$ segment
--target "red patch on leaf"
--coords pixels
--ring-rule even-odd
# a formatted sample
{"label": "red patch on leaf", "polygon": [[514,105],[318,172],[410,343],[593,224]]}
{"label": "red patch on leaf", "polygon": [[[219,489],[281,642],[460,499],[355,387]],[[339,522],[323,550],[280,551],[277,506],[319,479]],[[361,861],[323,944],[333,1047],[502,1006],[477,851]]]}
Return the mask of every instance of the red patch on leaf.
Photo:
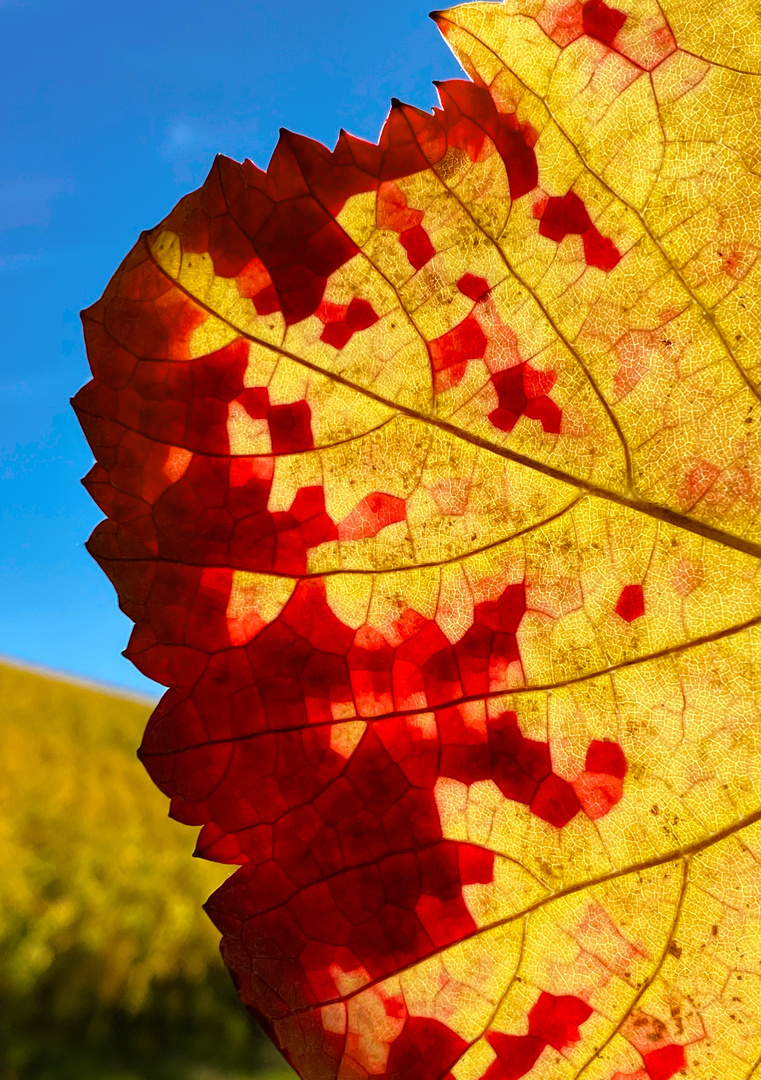
{"label": "red patch on leaf", "polygon": [[[368,729],[348,762],[329,748],[330,730],[322,726],[272,734],[224,755],[227,784],[245,784],[248,796],[237,806],[210,792],[206,798],[214,822],[223,811],[224,831],[237,840],[235,861],[252,860],[215,893],[207,908],[233,948],[241,932],[235,925],[245,916],[241,945],[273,960],[257,962],[256,1000],[278,1013],[277,997],[295,1007],[332,999],[336,990],[327,974],[334,963],[349,971],[363,966],[372,978],[382,977],[402,964],[412,963],[472,933],[476,927],[461,895],[464,881],[473,879],[474,860],[459,856],[468,845],[442,840],[433,788],[436,779],[435,746],[417,749],[403,720],[388,719]],[[334,636],[328,619],[321,651],[297,661],[297,639],[279,642],[272,659],[303,669],[298,678],[314,683],[313,700],[335,683],[342,634]],[[260,685],[275,716],[291,698],[287,683],[274,668]],[[213,858],[216,829],[207,825],[199,839],[199,849]],[[479,853],[479,880],[492,880],[493,853]],[[247,968],[242,968],[244,997]]]}
{"label": "red patch on leaf", "polygon": [[[103,434],[98,433],[104,421],[100,419],[107,407],[110,423],[122,426],[128,440],[148,439],[185,448],[193,452],[229,454],[229,441],[227,433],[228,406],[243,389],[243,376],[248,365],[249,343],[239,339],[210,355],[189,359],[179,341],[171,351],[162,346],[158,334],[154,335],[149,314],[142,337],[149,337],[140,343],[151,358],[131,357],[122,346],[116,346],[106,328],[85,322],[88,343],[102,343],[102,379],[81,390],[78,402],[86,433],[109,454]],[[202,321],[183,305],[175,313],[166,311],[168,317],[186,321],[189,332]],[[128,378],[122,379],[117,363],[128,373]],[[122,439],[113,433],[109,437],[115,439],[115,447]],[[137,336],[134,331],[124,335],[129,339]],[[125,462],[129,455],[124,453],[118,456]],[[110,465],[108,457],[100,459]],[[161,356],[169,350],[173,355]]]}
{"label": "red patch on leaf", "polygon": [[391,229],[397,232],[401,243],[407,253],[408,261],[416,270],[421,268],[436,254],[426,230],[420,225],[424,217],[423,211],[408,207],[407,198],[395,183],[381,183],[378,191],[377,210],[376,215],[379,228]]}
{"label": "red patch on leaf", "polygon": [[376,202],[376,222],[379,229],[392,230],[400,234],[408,231],[419,225],[424,216],[423,211],[409,207],[406,196],[396,183],[386,181],[379,185]]}
{"label": "red patch on leaf", "polygon": [[489,297],[491,290],[485,278],[468,273],[466,273],[458,280],[457,285],[459,291],[477,303]]}
{"label": "red patch on leaf", "polygon": [[354,540],[373,537],[387,526],[406,519],[406,500],[381,492],[374,492],[363,499],[338,525],[338,539],[343,540]]}
{"label": "red patch on leaf", "polygon": [[[164,560],[181,564],[187,561],[198,566],[234,567],[238,569],[286,574],[304,574],[308,550],[326,541],[338,539],[337,528],[325,511],[323,487],[315,486],[299,489],[288,511],[269,511],[268,503],[274,472],[272,458],[236,458],[231,460],[197,455],[193,457],[180,478],[155,500],[149,519],[152,523],[154,552]],[[283,445],[287,448],[301,425],[293,423],[295,409],[275,415],[284,428]],[[289,410],[288,406],[276,406],[268,410]],[[98,552],[107,557],[111,548],[104,548]],[[126,522],[124,527],[134,533],[134,526]],[[132,541],[133,558],[139,553]]]}
{"label": "red patch on leaf", "polygon": [[617,615],[630,624],[645,613],[645,603],[643,590],[641,584],[630,584],[623,588],[617,602],[615,610]]}
{"label": "red patch on leaf", "polygon": [[623,783],[620,778],[603,773],[585,771],[572,782],[574,792],[584,812],[589,819],[595,821],[607,815],[620,800],[623,796]]}
{"label": "red patch on leaf", "polygon": [[546,1044],[541,1039],[528,1035],[514,1035],[492,1032],[487,1035],[487,1040],[497,1054],[497,1059],[489,1066],[484,1074],[483,1080],[519,1080],[533,1069]]}
{"label": "red patch on leaf", "polygon": [[538,184],[538,166],[533,149],[536,139],[536,134],[528,124],[520,124],[515,114],[500,114],[495,143],[505,165],[511,198],[515,200],[532,191]]}
{"label": "red patch on leaf", "polygon": [[621,254],[610,239],[602,236],[592,222],[582,200],[571,190],[563,197],[552,196],[534,206],[534,215],[540,218],[539,234],[559,243],[569,234],[581,235],[587,265],[609,272],[617,265],[621,258]]}
{"label": "red patch on leaf", "polygon": [[280,310],[280,302],[276,291],[274,285],[270,284],[264,288],[253,297],[254,305],[258,315],[265,316]]}
{"label": "red patch on leaf", "polygon": [[[279,405],[270,405],[269,392],[266,387],[244,388],[234,399],[242,404],[251,417],[257,419],[267,419],[269,427],[273,453],[278,454],[296,453],[313,448],[314,442],[311,427],[311,408],[305,400]],[[242,372],[239,380],[242,382]]]}
{"label": "red patch on leaf", "polygon": [[582,22],[584,33],[609,46],[613,43],[616,36],[625,23],[627,18],[626,14],[617,9],[609,7],[603,0],[588,0],[582,7]]}
{"label": "red patch on leaf", "polygon": [[440,773],[468,784],[487,779],[493,779],[507,798],[528,806],[532,813],[558,828],[563,828],[580,810],[581,806],[570,784],[552,771],[549,744],[528,739],[521,735],[515,712],[505,712],[496,717],[488,719],[485,734],[466,726],[455,708],[438,714],[441,743]]}
{"label": "red patch on leaf", "polygon": [[591,820],[597,820],[607,815],[623,796],[623,780],[628,770],[628,765],[622,749],[617,742],[594,740],[587,749],[584,772],[571,783],[584,812]]}
{"label": "red patch on leaf", "polygon": [[422,1080],[442,1080],[449,1070],[467,1049],[468,1044],[448,1026],[433,1018],[421,1017],[409,1017],[401,1034],[392,1044],[385,1072],[386,1080],[408,1080],[413,1076]]}
{"label": "red patch on leaf", "polygon": [[295,453],[312,448],[314,444],[311,428],[311,409],[306,401],[298,401],[293,403],[280,405],[271,405],[268,411],[268,420],[271,436],[273,453]]}
{"label": "red patch on leaf", "polygon": [[512,431],[520,417],[524,415],[541,423],[544,431],[557,434],[561,431],[562,411],[548,395],[556,380],[555,371],[536,371],[527,361],[493,374],[491,381],[499,401],[498,408],[489,413],[489,420],[495,427],[508,433]]}
{"label": "red patch on leaf", "polygon": [[426,231],[421,224],[424,217],[423,211],[409,208],[405,194],[393,183],[384,183],[379,186],[376,215],[379,228],[391,229],[397,232],[401,243],[407,253],[410,264],[417,270],[422,268],[435,254],[435,250]]}
{"label": "red patch on leaf", "polygon": [[577,0],[573,0],[567,6],[557,11],[549,18],[544,9],[537,15],[537,21],[542,28],[555,43],[563,47],[578,39],[584,33],[582,4]]}
{"label": "red patch on leaf", "polygon": [[593,1009],[582,999],[569,995],[557,996],[543,991],[529,1013],[529,1033],[525,1035],[514,1035],[490,1031],[485,1038],[497,1054],[497,1060],[485,1071],[484,1080],[519,1080],[531,1070],[546,1046],[550,1046],[559,1051],[579,1041],[580,1037],[579,1027],[592,1015]]}
{"label": "red patch on leaf", "polygon": [[683,1046],[676,1044],[670,1044],[643,1055],[645,1068],[651,1080],[668,1080],[686,1067],[686,1060]]}
{"label": "red patch on leaf", "polygon": [[469,360],[483,359],[489,341],[475,316],[470,315],[451,330],[428,344],[428,348],[434,379],[434,389],[438,394],[456,385],[462,380]]}
{"label": "red patch on leaf", "polygon": [[325,326],[320,339],[340,350],[350,340],[354,333],[369,328],[379,320],[369,301],[354,297],[348,305],[329,304],[323,301],[316,313]]}
{"label": "red patch on leaf", "polygon": [[280,307],[278,298],[269,274],[261,260],[255,256],[241,270],[237,276],[236,283],[240,295],[253,300],[256,311],[261,316],[278,311]]}
{"label": "red patch on leaf", "polygon": [[628,771],[628,766],[622,749],[618,742],[594,740],[590,745],[587,751],[585,765],[586,769],[591,772],[608,774],[622,779]]}
{"label": "red patch on leaf", "polygon": [[[481,728],[464,722],[452,701],[491,690],[495,665],[520,662],[516,634],[526,609],[524,585],[507,585],[499,599],[475,606],[473,625],[459,641],[450,644],[435,623],[413,613],[399,624],[400,641],[394,645],[370,627],[351,630],[331,612],[321,580],[301,581],[281,613],[242,648],[219,647],[201,669],[181,662],[175,646],[159,643],[171,629],[160,613],[166,589],[150,597],[135,637],[154,644],[133,654],[141,667],[153,673],[174,652],[174,682],[184,688],[168,696],[149,724],[141,754],[155,780],[173,793],[173,816],[203,825],[197,848],[208,857],[246,864],[214,895],[207,908],[225,936],[225,947],[241,981],[244,997],[274,1017],[284,1009],[330,1000],[336,993],[329,971],[336,962],[344,971],[364,967],[374,979],[443,948],[476,929],[461,892],[465,884],[492,880],[494,853],[468,844],[443,840],[434,789],[441,774],[469,783],[491,776],[505,794],[561,828],[579,808],[571,786],[553,772],[548,745],[522,736],[514,712],[486,718]],[[231,580],[214,569],[210,578],[195,578],[191,590],[202,635],[224,610]],[[330,745],[333,714],[350,704],[355,715],[374,717],[348,758]],[[416,718],[382,713],[404,709],[410,698],[435,712],[436,731],[424,733]],[[319,489],[302,489],[303,521],[320,510]],[[233,961],[237,948],[259,957],[255,982],[246,963]],[[182,640],[190,646],[196,639],[183,628]]]}
{"label": "red patch on leaf", "polygon": [[570,783],[553,772],[549,744],[525,738],[521,733],[515,712],[504,712],[487,720],[485,730],[465,724],[457,709],[453,708],[437,713],[441,745],[440,774],[469,785],[481,780],[493,779],[505,796],[528,807],[532,813],[558,828],[563,828],[582,808],[593,821],[605,815],[621,798],[627,766],[622,750],[617,743],[594,741],[587,751],[586,772],[581,779]]}
{"label": "red patch on leaf", "polygon": [[399,240],[407,253],[410,264],[417,270],[421,269],[435,254],[435,250],[427,233],[422,226],[418,225],[401,233]]}
{"label": "red patch on leaf", "polygon": [[579,1041],[580,1037],[579,1027],[592,1015],[593,1010],[584,1000],[569,995],[557,996],[543,991],[538,1000],[529,1013],[529,1034],[539,1038],[559,1051]]}

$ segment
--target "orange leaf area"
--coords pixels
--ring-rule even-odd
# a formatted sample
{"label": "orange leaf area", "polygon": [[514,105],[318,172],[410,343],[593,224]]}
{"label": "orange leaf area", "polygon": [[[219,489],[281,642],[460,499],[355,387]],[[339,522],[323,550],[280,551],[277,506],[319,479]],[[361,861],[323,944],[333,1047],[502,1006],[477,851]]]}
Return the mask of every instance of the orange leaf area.
{"label": "orange leaf area", "polygon": [[197,854],[239,867],[207,903],[241,996],[305,1080],[556,1080],[746,1079],[761,1063],[761,742],[758,735],[761,511],[759,82],[761,27],[747,0],[717,15],[705,0],[470,3],[433,16],[470,78],[437,85],[441,105],[428,113],[395,101],[376,146],[342,132],[333,150],[286,131],[267,169],[218,157],[205,184],[140,240],[84,320],[93,378],[74,401],[97,461],[85,483],[106,516],[88,544],[135,624],[127,655],[167,691],[146,730],[140,756],[181,822],[200,827]]}

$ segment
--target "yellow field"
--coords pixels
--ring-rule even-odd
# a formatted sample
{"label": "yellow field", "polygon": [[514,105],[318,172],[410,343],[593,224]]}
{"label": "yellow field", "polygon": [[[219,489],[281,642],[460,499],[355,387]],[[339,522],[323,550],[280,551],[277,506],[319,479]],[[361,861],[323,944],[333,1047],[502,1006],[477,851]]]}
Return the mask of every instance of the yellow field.
{"label": "yellow field", "polygon": [[[273,1078],[289,1071],[250,1029],[218,956],[218,936],[200,905],[231,869],[191,859],[195,832],[167,819],[167,801],[149,779],[135,755],[151,705],[0,663],[0,989],[8,1030],[0,1030],[0,1077],[31,1078],[78,1076],[110,1080],[137,1080],[144,1076],[218,1078],[244,1075]],[[88,1061],[72,1060],[70,1071],[57,1057],[83,1052]],[[172,1061],[164,1064],[155,1057],[168,1042]],[[238,1071],[210,1072],[222,1056],[222,1064]]]}

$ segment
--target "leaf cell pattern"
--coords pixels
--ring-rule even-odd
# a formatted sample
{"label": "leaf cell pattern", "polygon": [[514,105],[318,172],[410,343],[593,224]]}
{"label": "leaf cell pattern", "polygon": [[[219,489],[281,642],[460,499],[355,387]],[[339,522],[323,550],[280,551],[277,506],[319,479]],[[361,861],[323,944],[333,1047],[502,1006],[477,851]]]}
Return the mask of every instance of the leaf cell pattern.
{"label": "leaf cell pattern", "polygon": [[137,243],[84,321],[93,378],[74,403],[97,460],[85,483],[106,516],[88,544],[135,624],[127,655],[167,689],[147,728],[140,755],[178,820],[200,828],[196,854],[238,867],[206,905],[242,998],[305,1080],[443,1080],[749,1078],[761,1069],[761,743],[759,739],[761,270],[760,18],[745,0],[717,19],[706,1],[514,0],[468,4],[432,16],[469,77],[437,85],[441,105],[428,114],[395,100],[377,146],[342,133],[333,150],[285,131],[266,171],[218,157],[205,184]]}

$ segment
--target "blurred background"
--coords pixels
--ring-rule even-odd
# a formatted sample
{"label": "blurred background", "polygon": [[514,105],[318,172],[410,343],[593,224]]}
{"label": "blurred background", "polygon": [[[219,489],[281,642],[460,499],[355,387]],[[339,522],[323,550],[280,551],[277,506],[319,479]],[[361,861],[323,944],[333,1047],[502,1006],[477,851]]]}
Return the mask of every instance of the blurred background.
{"label": "blurred background", "polygon": [[217,151],[266,166],[281,125],[333,144],[340,128],[376,140],[392,95],[427,109],[437,100],[430,80],[461,74],[422,5],[411,0],[384,0],[377,4],[259,0],[136,0],[122,5],[60,0],[0,0],[0,316],[0,827],[0,1080],[285,1080],[289,1069],[245,1017],[218,956],[216,934],[200,906],[229,870],[192,859],[193,832],[166,819],[166,800],[149,782],[134,754],[158,690],[120,656],[130,632],[109,584],[82,546],[100,516],[78,483],[93,462],[67,402],[88,375],[78,312],[95,300],[141,230],[159,222],[183,194],[201,184]]}
{"label": "blurred background", "polygon": [[166,800],[138,764],[134,753],[151,709],[148,700],[106,693],[12,665],[0,665],[0,1070],[0,1080],[278,1080],[293,1074],[240,1007],[218,952],[218,935],[200,906],[231,869],[193,859],[193,831],[168,820]]}

